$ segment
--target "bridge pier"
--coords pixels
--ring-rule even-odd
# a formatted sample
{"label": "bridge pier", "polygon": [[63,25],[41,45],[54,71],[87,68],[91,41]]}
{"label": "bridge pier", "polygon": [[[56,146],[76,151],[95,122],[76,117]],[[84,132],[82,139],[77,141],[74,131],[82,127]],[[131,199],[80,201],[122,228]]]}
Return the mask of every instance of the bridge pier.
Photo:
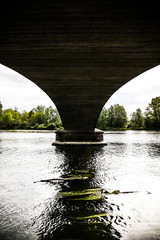
{"label": "bridge pier", "polygon": [[104,132],[98,129],[95,129],[95,131],[86,131],[68,130],[63,129],[56,131],[56,139],[54,143],[51,145],[80,145],[84,144],[95,145],[106,145],[106,144],[103,140],[103,134]]}

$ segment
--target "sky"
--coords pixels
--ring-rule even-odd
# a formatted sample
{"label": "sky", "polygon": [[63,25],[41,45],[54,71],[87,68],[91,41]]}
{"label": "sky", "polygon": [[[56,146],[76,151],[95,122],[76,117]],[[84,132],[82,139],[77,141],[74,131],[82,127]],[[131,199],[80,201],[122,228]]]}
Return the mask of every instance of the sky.
{"label": "sky", "polygon": [[157,66],[141,74],[133,79],[132,79],[127,83],[124,85],[114,93],[105,105],[105,108],[109,108],[110,106],[118,103],[124,107],[127,113],[128,117],[138,108],[142,109],[143,114],[149,103],[151,102],[152,98],[159,97],[160,95],[160,65]]}
{"label": "sky", "polygon": [[35,84],[31,81],[15,71],[8,68],[1,64],[0,65],[0,100],[3,106],[3,109],[12,108],[17,107],[20,112],[24,110],[29,111],[33,108],[38,106],[39,105],[45,105],[46,107],[51,106],[55,107],[54,103],[51,100],[46,93],[42,90]]}
{"label": "sky", "polygon": [[[28,79],[16,72],[0,64],[0,101],[2,104],[4,109],[17,107],[20,112],[24,110],[29,111],[33,108],[39,105],[52,106],[55,108],[54,104],[44,91],[41,90],[38,86]],[[127,83],[114,93],[105,105],[105,108],[109,108],[111,105],[118,104],[124,106],[128,116],[138,108],[141,108],[142,112],[144,112],[146,108],[151,101],[152,98],[160,96],[160,65],[147,71],[136,77]]]}

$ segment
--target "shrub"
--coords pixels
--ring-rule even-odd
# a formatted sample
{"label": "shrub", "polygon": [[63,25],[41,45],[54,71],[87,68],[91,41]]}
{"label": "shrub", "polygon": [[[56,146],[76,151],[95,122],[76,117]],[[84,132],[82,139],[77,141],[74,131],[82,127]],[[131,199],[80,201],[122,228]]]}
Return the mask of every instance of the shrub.
{"label": "shrub", "polygon": [[49,130],[56,130],[57,129],[55,124],[53,123],[49,123],[51,124],[48,124],[46,128]]}

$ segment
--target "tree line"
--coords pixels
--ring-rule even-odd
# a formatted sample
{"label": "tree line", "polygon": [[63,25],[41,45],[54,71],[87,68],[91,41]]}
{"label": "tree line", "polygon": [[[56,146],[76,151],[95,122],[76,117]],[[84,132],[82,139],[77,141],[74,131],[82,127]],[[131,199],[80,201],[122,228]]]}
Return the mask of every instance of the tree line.
{"label": "tree line", "polygon": [[39,130],[41,129],[56,130],[62,128],[62,124],[58,111],[51,106],[47,107],[40,105],[28,112],[27,111],[23,111],[22,113],[19,112],[17,108],[13,109],[7,109],[3,110],[3,106],[1,102],[0,103],[0,129],[35,129]]}
{"label": "tree line", "polygon": [[104,130],[117,129],[123,129],[144,130],[160,130],[160,97],[156,97],[152,99],[148,106],[143,114],[140,108],[136,109],[136,111],[132,113],[129,120],[127,119],[127,115],[126,111],[124,107],[118,104],[116,104],[107,109],[104,108],[101,112],[97,123],[97,128]]}
{"label": "tree line", "polygon": [[[136,109],[136,111],[132,113],[129,120],[128,120],[126,111],[124,107],[118,104],[113,105],[107,109],[103,108],[98,119],[96,127],[103,130],[125,129],[142,130],[140,129],[149,130],[160,130],[160,97],[154,97],[151,101],[143,114],[140,108]],[[61,119],[59,115],[58,111],[51,106],[47,107],[40,105],[28,112],[24,110],[21,114],[17,108],[13,109],[7,109],[3,110],[3,106],[0,101],[0,129],[35,129],[39,130],[42,129],[55,130],[63,128]]]}

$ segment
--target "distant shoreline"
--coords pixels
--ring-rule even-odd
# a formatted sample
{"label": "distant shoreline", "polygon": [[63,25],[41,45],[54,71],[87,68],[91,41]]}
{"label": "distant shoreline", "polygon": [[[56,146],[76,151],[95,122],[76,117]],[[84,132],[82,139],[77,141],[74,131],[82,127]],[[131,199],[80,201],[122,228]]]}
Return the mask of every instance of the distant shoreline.
{"label": "distant shoreline", "polygon": [[25,130],[21,129],[23,130],[17,129],[0,129],[0,132],[22,132],[26,133],[24,132],[31,133],[43,133],[41,132],[46,133],[54,133],[57,131],[55,130],[32,130],[28,129],[27,131],[27,129]]}
{"label": "distant shoreline", "polygon": [[[57,130],[40,130],[32,129],[34,130],[28,129],[0,129],[0,132],[15,132],[30,133],[56,133]],[[145,131],[149,132],[153,131],[156,132],[160,132],[160,130],[148,129],[110,129],[106,130],[101,130],[105,133],[104,134],[108,132],[118,132],[133,131]]]}

